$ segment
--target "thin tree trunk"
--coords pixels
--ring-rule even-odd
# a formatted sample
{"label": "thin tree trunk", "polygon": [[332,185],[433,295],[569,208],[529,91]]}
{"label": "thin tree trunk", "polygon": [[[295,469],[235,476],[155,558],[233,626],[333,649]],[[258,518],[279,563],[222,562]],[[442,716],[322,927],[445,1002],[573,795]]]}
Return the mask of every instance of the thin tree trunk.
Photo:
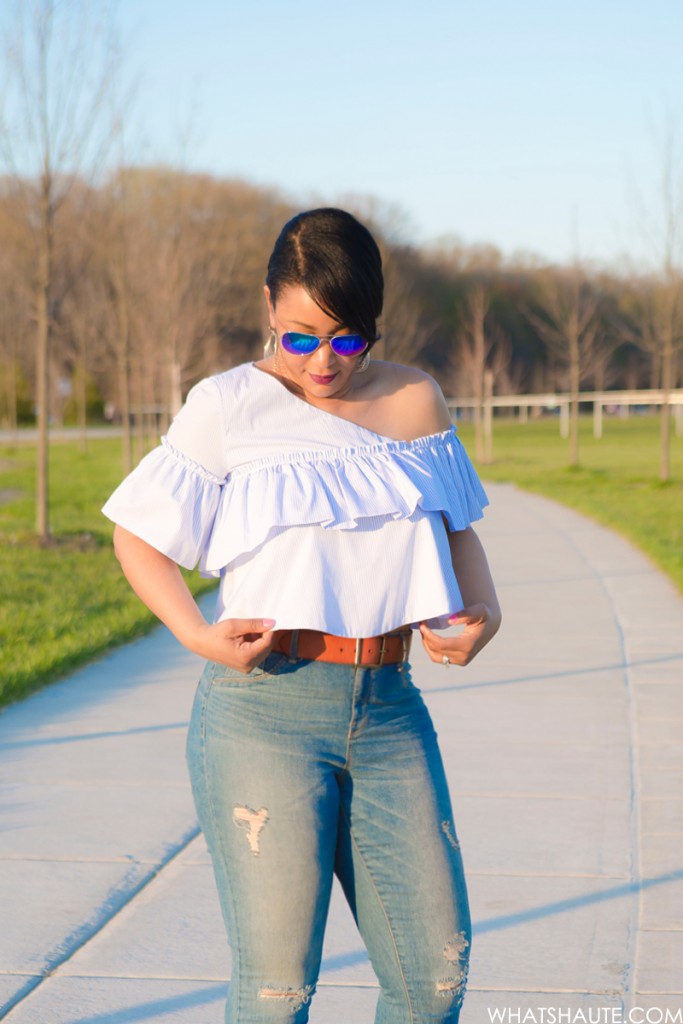
{"label": "thin tree trunk", "polygon": [[477,395],[475,398],[476,403],[473,407],[472,411],[475,439],[475,460],[482,463],[484,459],[483,434],[483,410],[481,398]]}
{"label": "thin tree trunk", "polygon": [[661,482],[668,482],[670,478],[670,430],[671,412],[670,395],[672,384],[674,352],[671,338],[668,332],[661,354],[662,392],[662,403],[660,417],[660,466],[659,477]]}
{"label": "thin tree trunk", "polygon": [[118,329],[119,333],[117,357],[117,366],[119,401],[122,419],[122,462],[124,475],[128,475],[132,469],[132,444],[130,419],[131,413],[130,378],[130,354],[129,321],[126,297],[119,289],[118,300]]}
{"label": "thin tree trunk", "polygon": [[570,346],[570,467],[578,467],[579,463],[579,398],[580,376],[580,361],[578,341],[571,341]]}
{"label": "thin tree trunk", "polygon": [[484,436],[484,464],[491,464],[493,460],[493,409],[492,405],[493,387],[493,371],[487,368],[484,372],[484,428],[483,432]]}
{"label": "thin tree trunk", "polygon": [[476,403],[474,410],[475,448],[475,456],[478,461],[483,463],[486,458],[486,451],[484,437],[484,401],[486,353],[485,321],[489,303],[488,294],[482,286],[476,286],[471,295],[469,305],[470,311],[473,351],[474,386],[475,392],[474,396]]}
{"label": "thin tree trunk", "polygon": [[145,453],[145,397],[143,380],[142,355],[139,351],[135,363],[135,394],[137,402],[137,409],[135,415],[135,428],[134,443],[135,463],[139,462]]}
{"label": "thin tree trunk", "polygon": [[149,410],[148,416],[146,418],[146,433],[145,440],[146,450],[150,450],[158,444],[157,421],[157,405],[154,386],[154,380],[153,371],[148,359],[146,360],[144,370],[144,384],[146,400]]}
{"label": "thin tree trunk", "polygon": [[87,420],[87,384],[86,361],[86,345],[85,336],[81,340],[81,350],[80,371],[78,385],[78,416],[80,436],[80,446],[82,454],[87,455],[88,451]]}
{"label": "thin tree trunk", "polygon": [[16,357],[16,342],[14,333],[13,332],[11,344],[11,355],[8,367],[8,428],[10,432],[13,446],[17,444],[18,416],[18,361]]}
{"label": "thin tree trunk", "polygon": [[652,358],[650,370],[650,388],[654,390],[660,386],[661,380],[661,356],[660,351],[657,349],[652,352]]}
{"label": "thin tree trunk", "polygon": [[40,239],[39,274],[37,297],[36,376],[36,397],[38,438],[36,468],[36,511],[35,530],[40,540],[47,541],[49,534],[49,361],[50,337],[50,299],[53,253],[53,212],[50,198],[51,186],[49,175],[43,174],[41,190],[41,206],[42,230]]}

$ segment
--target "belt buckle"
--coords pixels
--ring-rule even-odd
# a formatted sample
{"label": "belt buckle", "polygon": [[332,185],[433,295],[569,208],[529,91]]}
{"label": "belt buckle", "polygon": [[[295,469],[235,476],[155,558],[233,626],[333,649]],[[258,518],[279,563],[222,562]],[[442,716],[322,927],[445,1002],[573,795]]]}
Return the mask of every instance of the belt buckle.
{"label": "belt buckle", "polygon": [[373,669],[377,669],[383,667],[386,653],[386,634],[382,634],[379,655],[379,661],[376,663],[364,663],[361,661],[362,653],[362,648],[363,638],[356,638],[355,661],[355,667],[359,667]]}

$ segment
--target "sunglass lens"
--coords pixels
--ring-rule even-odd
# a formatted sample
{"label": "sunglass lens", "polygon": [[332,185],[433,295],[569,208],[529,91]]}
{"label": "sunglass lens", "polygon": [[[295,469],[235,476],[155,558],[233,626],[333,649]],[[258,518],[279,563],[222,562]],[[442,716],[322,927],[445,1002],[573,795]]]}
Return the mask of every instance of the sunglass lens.
{"label": "sunglass lens", "polygon": [[360,354],[368,346],[365,340],[361,335],[349,335],[337,336],[332,340],[331,345],[335,353],[342,356],[354,356]]}
{"label": "sunglass lens", "polygon": [[320,342],[316,336],[295,332],[287,332],[282,335],[281,342],[284,348],[290,353],[300,355],[307,355],[312,353],[319,346]]}

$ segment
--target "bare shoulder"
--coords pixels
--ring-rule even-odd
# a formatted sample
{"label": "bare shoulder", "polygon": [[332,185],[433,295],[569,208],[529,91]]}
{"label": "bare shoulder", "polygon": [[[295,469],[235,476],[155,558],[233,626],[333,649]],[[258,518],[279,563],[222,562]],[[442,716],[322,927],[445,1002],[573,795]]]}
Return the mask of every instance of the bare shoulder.
{"label": "bare shoulder", "polygon": [[427,373],[416,368],[389,362],[375,361],[375,385],[395,415],[400,416],[406,435],[412,437],[417,437],[447,430],[451,425],[450,413],[441,389],[435,379]]}
{"label": "bare shoulder", "polygon": [[451,425],[451,415],[443,397],[443,393],[433,377],[415,367],[405,367],[395,362],[385,362],[381,366],[385,368],[386,380],[390,390],[395,396],[395,400],[417,428],[416,435],[436,433],[441,430],[447,430]]}

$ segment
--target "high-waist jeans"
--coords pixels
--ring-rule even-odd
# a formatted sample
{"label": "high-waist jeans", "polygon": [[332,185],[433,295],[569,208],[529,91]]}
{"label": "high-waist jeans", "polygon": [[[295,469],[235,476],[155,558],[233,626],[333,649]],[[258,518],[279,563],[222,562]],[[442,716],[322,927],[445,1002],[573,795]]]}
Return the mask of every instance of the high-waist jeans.
{"label": "high-waist jeans", "polygon": [[285,654],[272,654],[248,675],[210,662],[198,687],[188,739],[188,761],[198,815],[210,851],[234,962],[226,1011],[226,1024],[305,1024],[318,977],[333,874],[338,876],[380,984],[375,1024],[457,1024],[464,993],[470,948],[471,930],[461,856],[435,730],[407,665],[369,669],[310,661],[290,661]]}

